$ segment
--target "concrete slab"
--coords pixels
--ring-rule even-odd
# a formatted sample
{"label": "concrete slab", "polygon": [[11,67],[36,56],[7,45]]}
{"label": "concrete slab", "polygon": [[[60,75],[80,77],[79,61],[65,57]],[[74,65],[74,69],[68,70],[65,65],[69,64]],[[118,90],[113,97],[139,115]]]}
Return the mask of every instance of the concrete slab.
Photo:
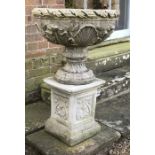
{"label": "concrete slab", "polygon": [[46,120],[49,118],[50,114],[50,106],[45,104],[45,103],[41,101],[37,101],[39,102],[36,102],[32,104],[27,105],[25,108],[25,129],[26,135],[43,128]]}
{"label": "concrete slab", "polygon": [[103,104],[98,104],[96,108],[96,117],[97,121],[110,127],[120,132],[121,134],[126,135],[130,132],[130,94],[128,93],[121,96],[117,97],[113,99],[102,103]]}
{"label": "concrete slab", "polygon": [[42,155],[93,155],[95,154],[104,148],[106,148],[105,151],[106,151],[110,150],[108,149],[112,144],[113,142],[118,140],[120,137],[120,133],[104,125],[102,125],[102,129],[100,133],[99,133],[93,137],[75,146],[71,147],[69,147],[64,143],[60,141],[56,138],[50,135],[43,130],[39,131],[27,136],[26,139],[26,140],[29,144],[29,145],[33,146],[33,148],[38,150]]}

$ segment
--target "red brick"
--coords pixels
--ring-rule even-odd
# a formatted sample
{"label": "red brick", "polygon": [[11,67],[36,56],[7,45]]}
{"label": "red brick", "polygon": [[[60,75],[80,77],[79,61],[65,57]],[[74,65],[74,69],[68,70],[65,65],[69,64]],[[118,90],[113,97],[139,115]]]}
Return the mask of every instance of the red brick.
{"label": "red brick", "polygon": [[42,4],[42,0],[25,0],[25,5],[41,5]]}
{"label": "red brick", "polygon": [[32,9],[37,7],[39,6],[34,6],[36,5],[32,6],[25,6],[25,14],[28,15],[32,15]]}
{"label": "red brick", "polygon": [[31,34],[38,33],[39,33],[36,25],[34,24],[32,25],[26,25],[25,28],[25,33]]}
{"label": "red brick", "polygon": [[39,57],[45,55],[46,55],[46,49],[42,49],[44,50],[40,50],[30,51],[26,52],[26,53],[25,57],[28,58],[32,58]]}
{"label": "red brick", "polygon": [[41,33],[37,34],[26,34],[25,39],[26,42],[31,42],[38,41],[42,41],[43,39],[43,37],[39,34]]}
{"label": "red brick", "polygon": [[63,0],[56,0],[56,3],[59,4],[64,4],[65,1]]}
{"label": "red brick", "polygon": [[25,16],[25,23],[28,24],[32,22],[32,18],[29,14],[28,16]]}
{"label": "red brick", "polygon": [[40,49],[44,48],[48,48],[48,42],[47,41],[43,41],[38,43],[38,48]]}
{"label": "red brick", "polygon": [[27,51],[29,50],[30,51],[35,50],[48,48],[48,42],[47,41],[43,41],[41,42],[35,42],[27,43],[26,47]]}
{"label": "red brick", "polygon": [[38,49],[38,42],[34,42],[32,43],[28,43],[27,46],[27,50],[31,50],[29,51],[34,50]]}
{"label": "red brick", "polygon": [[48,5],[48,8],[64,8],[64,4],[54,4],[52,5]]}
{"label": "red brick", "polygon": [[48,46],[49,48],[53,48],[61,46],[61,45],[56,44],[52,43],[49,42]]}
{"label": "red brick", "polygon": [[48,4],[48,0],[43,0],[43,5],[47,5]]}
{"label": "red brick", "polygon": [[32,9],[38,7],[45,8],[43,7],[60,8],[64,8],[64,0],[26,0],[25,5],[25,24],[26,22],[25,29],[25,38],[26,46],[25,44],[26,57],[35,57],[39,56],[44,55],[47,53],[47,49],[54,49],[54,51],[63,48],[63,46],[58,45],[50,43],[45,39],[43,38],[37,28],[34,23],[37,21],[33,16],[32,18]]}
{"label": "red brick", "polygon": [[48,5],[52,4],[56,4],[56,0],[47,0],[47,3]]}

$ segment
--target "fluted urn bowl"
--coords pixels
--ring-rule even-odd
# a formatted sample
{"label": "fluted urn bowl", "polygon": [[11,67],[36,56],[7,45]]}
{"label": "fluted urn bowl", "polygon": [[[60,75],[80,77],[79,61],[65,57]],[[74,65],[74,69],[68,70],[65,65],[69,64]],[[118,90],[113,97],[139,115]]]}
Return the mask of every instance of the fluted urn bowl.
{"label": "fluted urn bowl", "polygon": [[93,72],[85,66],[85,61],[87,56],[87,52],[86,47],[97,44],[103,41],[108,38],[115,28],[115,23],[119,16],[118,11],[114,10],[101,10],[79,9],[62,9],[40,8],[35,8],[32,12],[34,16],[38,19],[37,25],[39,30],[46,39],[50,42],[63,45],[67,48],[64,53],[67,62],[64,67],[58,70],[54,78],[61,83],[69,84],[73,84],[77,85],[91,83],[95,78]]}

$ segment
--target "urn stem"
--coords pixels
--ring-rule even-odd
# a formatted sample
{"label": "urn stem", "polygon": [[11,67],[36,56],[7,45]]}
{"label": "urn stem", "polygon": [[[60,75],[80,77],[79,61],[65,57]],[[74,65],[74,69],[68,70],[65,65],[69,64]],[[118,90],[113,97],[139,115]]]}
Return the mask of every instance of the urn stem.
{"label": "urn stem", "polygon": [[65,66],[58,70],[55,76],[56,80],[60,82],[61,83],[68,84],[72,85],[72,84],[76,85],[87,84],[92,82],[95,78],[95,77],[92,70],[88,69],[85,64],[85,63],[87,56],[88,52],[86,48],[82,47],[66,47],[66,49],[64,53],[64,57],[66,58],[66,62]]}

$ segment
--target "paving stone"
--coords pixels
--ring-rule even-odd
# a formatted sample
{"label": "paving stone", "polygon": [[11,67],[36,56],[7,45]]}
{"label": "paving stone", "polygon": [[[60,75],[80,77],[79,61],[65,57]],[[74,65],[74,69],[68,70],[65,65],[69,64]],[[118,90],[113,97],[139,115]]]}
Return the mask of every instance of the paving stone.
{"label": "paving stone", "polygon": [[129,51],[130,51],[130,43],[128,42],[125,42],[121,43],[113,44],[109,46],[105,46],[97,47],[91,50],[89,50],[88,60],[96,59],[100,58],[107,57],[119,54],[125,53]]}
{"label": "paving stone", "polygon": [[[57,155],[62,153],[63,154],[64,153],[60,152],[66,148],[66,145],[62,143],[57,143],[60,141],[55,138],[51,136],[50,136],[42,130],[43,127],[44,129],[44,123],[48,118],[50,115],[50,106],[41,101],[34,103],[26,106],[26,133],[29,138],[30,136],[30,139],[26,142],[27,144],[26,145],[27,155],[34,154],[39,155],[38,151],[38,149],[40,149],[39,151],[44,152],[41,147],[47,146],[45,149],[49,150],[43,153],[46,155],[54,155],[49,153],[53,152]],[[129,122],[130,116],[130,111],[129,113],[130,107],[129,102],[130,102],[129,98],[129,93],[105,102],[98,104],[97,103],[96,112],[96,119],[102,124],[104,128],[104,132],[110,129],[110,132],[116,130],[127,137],[129,131],[130,121]],[[92,149],[101,150],[99,154],[105,155],[112,145],[111,141],[108,148],[100,142],[102,142],[103,139],[100,140],[98,140],[98,145],[96,141],[94,142],[96,143],[88,143],[84,142],[84,146],[80,145],[77,149],[67,149],[67,151],[72,151],[70,152],[75,153],[75,150],[81,150],[83,151]],[[51,139],[45,138],[47,137],[52,137]],[[111,134],[113,134],[108,132],[110,137]],[[85,155],[87,152],[82,153]],[[38,133],[37,131],[40,129],[41,129]],[[61,151],[59,152],[59,146]],[[90,141],[87,140],[87,142],[90,142]],[[54,152],[52,149],[54,148]],[[34,147],[35,145],[35,148],[31,148]],[[102,144],[102,146],[99,145]],[[113,128],[114,130],[111,129]],[[122,154],[125,155],[127,154]]]}
{"label": "paving stone", "polygon": [[27,142],[35,149],[39,150],[39,153],[40,151],[42,155],[94,155],[99,151],[104,148],[108,148],[106,149],[108,152],[109,148],[110,147],[111,147],[114,141],[117,141],[120,137],[120,133],[104,125],[102,125],[102,130],[98,134],[91,138],[75,146],[71,147],[68,146],[53,136],[50,135],[43,130],[39,131],[27,136],[26,139]]}
{"label": "paving stone", "polygon": [[130,54],[131,53],[127,52],[126,53],[114,55],[108,57],[95,59],[90,61],[87,61],[86,64],[87,67],[93,70],[94,74],[97,75],[101,74],[106,71],[114,69],[125,65],[129,64],[130,58]]}
{"label": "paving stone", "polygon": [[25,109],[25,114],[26,112],[25,119],[25,129],[26,135],[43,128],[44,126],[45,121],[47,120],[50,115],[50,106],[40,101],[39,101],[37,102],[36,102],[32,104],[27,105]]}
{"label": "paving stone", "polygon": [[[110,153],[107,155],[130,155],[130,139],[126,138],[120,138],[117,142],[113,143],[113,144],[110,150],[108,152]],[[104,155],[104,152],[106,151],[102,150],[100,152],[95,155]]]}
{"label": "paving stone", "polygon": [[123,135],[126,136],[130,131],[130,94],[128,93],[121,96],[117,97],[113,99],[102,103],[103,104],[98,104],[96,108],[96,118],[99,122],[108,126],[118,131]]}

